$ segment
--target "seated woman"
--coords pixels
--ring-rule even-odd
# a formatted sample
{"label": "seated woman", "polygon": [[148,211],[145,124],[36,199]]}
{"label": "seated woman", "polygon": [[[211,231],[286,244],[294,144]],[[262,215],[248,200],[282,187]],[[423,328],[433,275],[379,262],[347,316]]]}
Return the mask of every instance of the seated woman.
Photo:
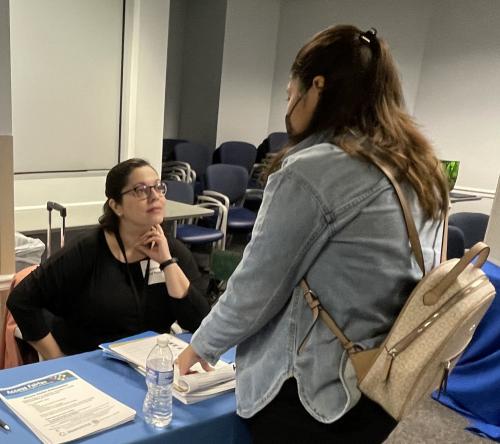
{"label": "seated woman", "polygon": [[[130,159],[118,164],[109,171],[106,182],[104,213],[99,220],[100,228],[93,230],[80,240],[60,250],[20,283],[9,296],[7,304],[25,339],[46,359],[97,349],[100,343],[115,340],[148,330],[168,332],[173,322],[178,321],[183,328],[194,331],[209,311],[209,305],[201,289],[201,275],[190,252],[180,241],[166,237],[160,225],[163,220],[166,188],[150,164],[140,159]],[[43,314],[45,308],[57,317],[50,327]]]}

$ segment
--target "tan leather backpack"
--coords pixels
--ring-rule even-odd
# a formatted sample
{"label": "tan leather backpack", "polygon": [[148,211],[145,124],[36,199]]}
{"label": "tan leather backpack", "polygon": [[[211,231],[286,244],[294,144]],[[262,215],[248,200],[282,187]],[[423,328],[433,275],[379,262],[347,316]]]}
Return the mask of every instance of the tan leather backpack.
{"label": "tan leather backpack", "polygon": [[[300,281],[304,296],[313,312],[314,322],[320,317],[337,337],[348,354],[355,370],[360,391],[383,407],[393,417],[398,421],[409,412],[421,398],[428,395],[438,387],[440,392],[445,390],[448,375],[471,340],[477,326],[495,297],[495,288],[481,269],[489,253],[489,247],[481,241],[474,246],[460,259],[446,260],[426,275],[419,236],[409,207],[403,193],[391,172],[382,165],[377,165],[387,176],[394,188],[401,204],[413,252],[424,275],[410,295],[383,343],[375,349],[361,350],[346,337],[305,281]],[[298,351],[306,345],[307,336]],[[446,250],[445,241],[442,249]]]}

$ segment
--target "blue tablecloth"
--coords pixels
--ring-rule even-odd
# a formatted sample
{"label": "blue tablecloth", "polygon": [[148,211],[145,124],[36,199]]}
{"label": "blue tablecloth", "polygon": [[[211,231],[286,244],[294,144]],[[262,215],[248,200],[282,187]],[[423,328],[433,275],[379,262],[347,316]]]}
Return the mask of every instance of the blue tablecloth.
{"label": "blue tablecloth", "polygon": [[[101,351],[92,352],[0,371],[0,387],[9,386],[66,369],[72,370],[78,375],[103,391],[134,409],[137,413],[134,421],[96,435],[89,436],[85,441],[93,444],[126,443],[167,443],[171,444],[206,443],[234,443],[243,444],[250,443],[250,436],[245,424],[235,413],[235,393],[229,393],[195,404],[185,405],[174,399],[173,412],[173,419],[169,427],[163,430],[157,430],[148,426],[143,419],[142,404],[146,391],[145,378],[125,363],[104,357]],[[0,431],[0,442],[26,444],[39,442],[34,435],[23,423],[18,420],[4,404],[0,402],[0,416],[11,428],[11,432]]]}
{"label": "blue tablecloth", "polygon": [[488,275],[497,292],[495,299],[479,325],[471,342],[454,369],[449,378],[446,392],[438,399],[441,403],[457,411],[467,417],[471,421],[467,429],[500,442],[500,286],[500,268],[488,262],[483,267],[484,272]]}

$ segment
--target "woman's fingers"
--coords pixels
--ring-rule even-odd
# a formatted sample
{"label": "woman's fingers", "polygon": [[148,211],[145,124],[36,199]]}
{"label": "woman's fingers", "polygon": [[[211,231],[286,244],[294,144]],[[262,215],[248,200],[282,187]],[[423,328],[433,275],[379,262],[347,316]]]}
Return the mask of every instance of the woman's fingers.
{"label": "woman's fingers", "polygon": [[205,360],[201,359],[200,362],[201,365],[204,370],[208,372],[209,371],[211,371],[216,370],[213,367],[208,364]]}

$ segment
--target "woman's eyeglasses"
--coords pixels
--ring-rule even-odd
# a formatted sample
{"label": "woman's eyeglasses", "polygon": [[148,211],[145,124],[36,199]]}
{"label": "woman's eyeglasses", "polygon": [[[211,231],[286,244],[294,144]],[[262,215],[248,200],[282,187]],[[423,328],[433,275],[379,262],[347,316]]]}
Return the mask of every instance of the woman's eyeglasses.
{"label": "woman's eyeglasses", "polygon": [[156,184],[149,186],[144,184],[140,184],[129,190],[127,190],[121,193],[122,196],[128,193],[133,193],[134,196],[139,199],[145,199],[149,198],[153,189],[154,189],[157,194],[165,195],[167,191],[167,187],[166,183],[162,182],[157,182]]}

